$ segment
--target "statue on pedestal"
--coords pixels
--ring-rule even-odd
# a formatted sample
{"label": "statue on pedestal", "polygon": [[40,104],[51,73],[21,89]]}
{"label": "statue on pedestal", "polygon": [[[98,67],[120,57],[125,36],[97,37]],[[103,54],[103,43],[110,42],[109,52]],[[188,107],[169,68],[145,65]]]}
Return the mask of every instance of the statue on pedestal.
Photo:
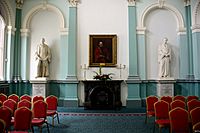
{"label": "statue on pedestal", "polygon": [[163,43],[159,46],[158,51],[158,55],[159,71],[159,78],[169,78],[170,76],[170,69],[171,53],[171,49],[168,43],[168,39],[166,38],[164,38],[163,41]]}

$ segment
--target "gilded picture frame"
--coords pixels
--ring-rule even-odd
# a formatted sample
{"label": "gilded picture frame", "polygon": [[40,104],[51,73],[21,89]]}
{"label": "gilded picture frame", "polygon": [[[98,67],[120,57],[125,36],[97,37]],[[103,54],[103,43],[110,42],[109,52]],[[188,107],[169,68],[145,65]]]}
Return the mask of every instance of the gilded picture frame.
{"label": "gilded picture frame", "polygon": [[96,67],[102,65],[100,66],[108,67],[112,67],[116,66],[117,62],[117,35],[113,34],[114,35],[89,35],[89,41],[90,45],[89,50],[89,66],[92,67]]}

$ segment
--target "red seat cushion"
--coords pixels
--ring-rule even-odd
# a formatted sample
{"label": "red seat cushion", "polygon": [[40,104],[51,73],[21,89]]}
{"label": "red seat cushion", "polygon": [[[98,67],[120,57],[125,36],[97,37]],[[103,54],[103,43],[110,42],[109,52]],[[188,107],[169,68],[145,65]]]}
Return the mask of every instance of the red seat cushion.
{"label": "red seat cushion", "polygon": [[42,125],[45,121],[45,119],[41,118],[40,119],[36,118],[33,118],[32,121],[32,125],[34,126],[38,126]]}
{"label": "red seat cushion", "polygon": [[56,110],[47,110],[47,116],[51,116],[56,114]]}

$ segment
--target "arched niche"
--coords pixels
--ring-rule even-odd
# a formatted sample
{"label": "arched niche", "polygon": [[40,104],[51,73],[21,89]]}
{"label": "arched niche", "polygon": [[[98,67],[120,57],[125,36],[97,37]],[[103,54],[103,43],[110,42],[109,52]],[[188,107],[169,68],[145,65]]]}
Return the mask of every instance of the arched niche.
{"label": "arched niche", "polygon": [[26,30],[26,32],[29,28],[30,30],[30,25],[32,17],[39,12],[43,10],[46,10],[51,11],[56,13],[59,19],[60,25],[60,31],[62,32],[66,30],[65,25],[66,25],[65,22],[64,17],[62,13],[58,8],[53,5],[49,4],[40,4],[36,6],[31,9],[26,15],[23,21],[22,25],[22,29]]}
{"label": "arched niche", "polygon": [[[146,56],[145,57],[146,62],[145,60],[146,65],[145,66],[147,71],[146,74],[147,79],[157,79],[159,78],[157,73],[158,73],[157,49],[159,44],[161,44],[164,37],[168,37],[170,45],[172,46],[173,52],[173,62],[170,67],[174,69],[172,70],[171,71],[172,77],[178,78],[179,72],[179,48],[178,35],[183,34],[185,34],[185,30],[183,18],[180,12],[174,7],[168,4],[164,3],[160,4],[161,3],[155,3],[145,8],[140,18],[139,24],[137,28],[138,32],[138,34],[142,34],[144,35],[145,49]],[[152,29],[148,27],[149,23],[148,22],[151,18],[150,19],[147,17],[151,16],[153,18],[151,15],[153,12],[160,12],[158,11],[167,13],[167,17],[173,21],[172,24],[171,22],[172,28],[168,27],[165,29],[169,31],[169,30],[173,31],[173,35],[169,34],[172,32],[167,32],[169,33],[164,36],[160,37],[158,34],[158,36],[154,36],[154,38],[150,38],[153,36],[149,35],[153,31],[149,31]],[[158,21],[165,23],[165,18],[161,19],[159,17]],[[149,47],[150,43],[153,43],[154,47]],[[154,54],[149,54],[149,49],[151,49],[151,53],[153,53]],[[151,62],[150,63],[150,64],[147,63]],[[151,65],[153,66],[148,66]]]}

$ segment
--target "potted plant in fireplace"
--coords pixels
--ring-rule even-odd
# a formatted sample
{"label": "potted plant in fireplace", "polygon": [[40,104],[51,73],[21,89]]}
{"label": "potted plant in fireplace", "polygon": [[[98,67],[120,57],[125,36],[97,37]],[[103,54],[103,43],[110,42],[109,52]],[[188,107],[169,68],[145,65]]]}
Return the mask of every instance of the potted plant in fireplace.
{"label": "potted plant in fireplace", "polygon": [[100,63],[99,69],[99,73],[94,71],[95,74],[96,72],[96,74],[93,79],[99,80],[103,80],[103,81],[107,80],[111,80],[112,77],[110,76],[115,74],[111,73],[107,74],[102,74],[102,66],[106,65],[104,63]]}

